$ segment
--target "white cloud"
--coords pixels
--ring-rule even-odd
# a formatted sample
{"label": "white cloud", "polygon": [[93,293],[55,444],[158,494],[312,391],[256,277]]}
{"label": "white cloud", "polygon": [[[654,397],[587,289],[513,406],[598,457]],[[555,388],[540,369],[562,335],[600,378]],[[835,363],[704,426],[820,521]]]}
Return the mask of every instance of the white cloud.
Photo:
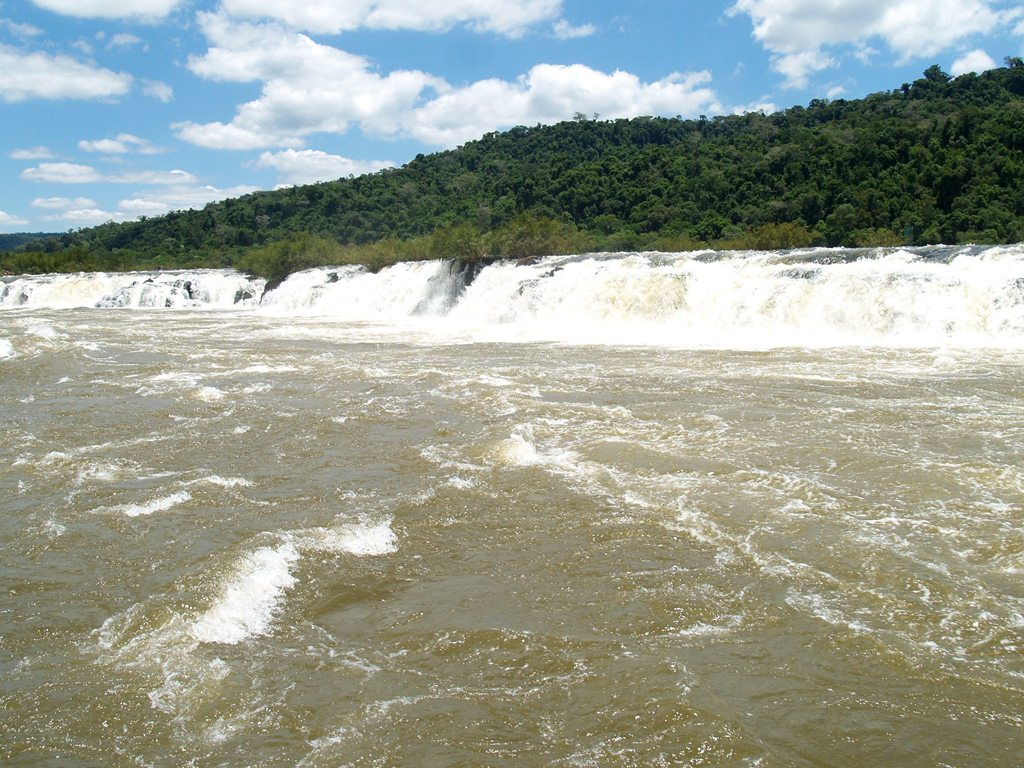
{"label": "white cloud", "polygon": [[139,193],[133,197],[121,200],[118,204],[118,208],[126,218],[136,218],[143,215],[148,216],[162,215],[173,210],[192,209],[200,208],[211,202],[237,197],[257,191],[256,187],[244,185],[223,189],[208,185],[184,184],[173,184],[163,188]]}
{"label": "white cloud", "polygon": [[574,26],[564,19],[561,19],[553,25],[552,29],[556,37],[560,39],[572,39],[586,37],[593,35],[596,31],[596,27],[592,24],[586,24],[578,26]]}
{"label": "white cloud", "polygon": [[861,63],[866,65],[869,64],[872,58],[879,55],[880,52],[876,49],[866,44],[861,43],[857,45],[853,53],[854,57]]}
{"label": "white cloud", "polygon": [[143,198],[132,198],[120,201],[119,206],[127,215],[138,217],[139,216],[159,216],[169,212],[172,209],[168,203],[160,201]]}
{"label": "white cloud", "polygon": [[807,51],[779,56],[773,58],[773,69],[785,76],[784,87],[803,88],[808,84],[809,78],[813,73],[837,66],[837,62],[831,57],[817,50]]}
{"label": "white cloud", "polygon": [[21,179],[36,182],[73,184],[86,183],[111,183],[159,185],[166,184],[184,184],[193,183],[197,180],[193,175],[183,170],[159,171],[134,171],[104,175],[91,166],[64,162],[57,163],[42,163],[21,173]]}
{"label": "white cloud", "polygon": [[696,115],[703,112],[717,112],[723,110],[713,91],[703,86],[711,80],[707,72],[671,75],[657,82],[643,83],[634,74],[618,71],[608,74],[580,65],[560,65],[540,64],[513,83],[494,79],[481,81],[459,90],[446,93],[411,112],[406,125],[407,133],[422,141],[441,146],[453,146],[492,130],[521,124],[550,123],[572,118],[576,113],[598,114],[607,119],[641,115]]}
{"label": "white cloud", "polygon": [[13,34],[22,37],[35,37],[42,34],[42,30],[29,24],[18,23],[8,19],[0,19],[0,27],[5,28]]}
{"label": "white cloud", "polygon": [[422,72],[402,70],[383,76],[372,70],[367,60],[274,25],[234,24],[217,15],[203,14],[200,21],[214,46],[203,56],[189,58],[188,66],[194,73],[209,79],[241,82],[264,81],[260,98],[240,106],[230,124],[182,122],[174,126],[180,139],[208,148],[237,149],[300,146],[304,137],[314,132],[344,133],[353,122],[383,136],[398,132],[397,118],[418,101],[426,90],[448,89],[443,80]]}
{"label": "white cloud", "polygon": [[159,216],[177,210],[200,208],[211,202],[244,195],[256,191],[256,187],[245,185],[222,189],[207,185],[185,184],[175,184],[139,193],[133,196],[119,201],[115,212],[99,208],[95,201],[85,198],[48,198],[34,201],[32,206],[55,212],[40,219],[47,222],[62,222],[78,226],[88,226],[113,221],[129,221],[144,216]]}
{"label": "white cloud", "polygon": [[90,166],[64,162],[42,163],[35,167],[24,170],[21,174],[21,178],[30,181],[52,183],[94,183],[102,180],[102,175]]}
{"label": "white cloud", "polygon": [[31,202],[31,206],[35,208],[46,210],[59,210],[80,209],[94,207],[98,204],[95,201],[88,198],[81,198],[51,197],[49,198],[37,198]]}
{"label": "white cloud", "polygon": [[79,148],[87,152],[111,154],[125,154],[133,152],[147,155],[158,154],[163,151],[146,140],[130,134],[123,133],[112,139],[103,139],[92,141],[82,140],[78,142]]}
{"label": "white cloud", "polygon": [[26,220],[0,210],[0,226],[23,226],[30,223]]}
{"label": "white cloud", "polygon": [[127,153],[129,150],[125,143],[117,140],[109,139],[101,139],[103,140],[90,141],[82,140],[78,142],[78,147],[84,151],[114,154]]}
{"label": "white cloud", "polygon": [[197,179],[194,175],[183,170],[176,169],[168,171],[138,171],[107,175],[102,180],[113,183],[159,185],[171,184],[173,185],[194,183]]}
{"label": "white cloud", "polygon": [[43,217],[43,221],[52,222],[63,222],[79,226],[89,226],[101,224],[111,221],[121,221],[125,219],[124,215],[118,213],[105,211],[97,208],[73,208],[64,211],[57,215]]}
{"label": "white cloud", "polygon": [[730,111],[734,114],[739,115],[751,113],[759,113],[767,115],[775,113],[779,110],[778,106],[774,103],[769,101],[759,101],[744,105],[733,107]]}
{"label": "white cloud", "polygon": [[158,19],[167,16],[181,4],[182,0],[33,0],[34,4],[40,7],[60,14],[86,18],[125,18]]}
{"label": "white cloud", "polygon": [[202,56],[189,56],[187,67],[197,75],[214,81],[245,82],[266,81],[286,78],[297,80],[304,77],[315,79],[320,72],[323,78],[369,69],[369,62],[362,57],[325,45],[318,44],[306,35],[297,33],[276,24],[254,24],[237,22],[221,14],[201,13],[197,16],[201,27],[211,46]]}
{"label": "white cloud", "polygon": [[173,100],[174,96],[173,88],[164,82],[151,80],[147,80],[143,82],[142,91],[144,95],[154,98],[163,103],[168,103]]}
{"label": "white cloud", "polygon": [[112,36],[107,44],[107,49],[124,49],[133,47],[142,43],[142,39],[130,33],[119,33]]}
{"label": "white cloud", "polygon": [[16,160],[42,160],[51,159],[55,156],[47,147],[41,146],[30,148],[12,150],[9,154],[10,158]]}
{"label": "white cloud", "polygon": [[710,79],[707,73],[674,74],[654,83],[644,83],[632,74],[618,71],[608,74],[580,65],[537,65],[516,81],[484,80],[456,89],[440,78],[418,71],[397,71],[384,75],[373,70],[367,60],[275,25],[238,24],[220,15],[204,14],[200,21],[213,46],[203,56],[190,58],[188,65],[194,73],[209,79],[243,82],[262,81],[262,91],[258,99],[240,105],[230,122],[180,123],[173,126],[180,139],[201,146],[220,149],[301,148],[306,137],[315,133],[345,133],[353,124],[370,134],[388,137],[413,137],[440,146],[451,146],[497,128],[570,119],[576,112],[597,113],[609,118],[649,114],[694,114],[721,109],[712,91],[704,86]]}
{"label": "white cloud", "polygon": [[301,140],[297,138],[289,138],[261,130],[259,125],[252,129],[243,128],[236,125],[217,122],[199,124],[189,121],[171,124],[178,138],[185,142],[209,149],[229,149],[242,150],[261,149],[271,146],[301,146]]}
{"label": "white cloud", "polygon": [[93,66],[63,55],[53,56],[43,53],[28,53],[0,44],[0,72],[17,73],[17,76],[7,75],[0,77],[0,100],[8,102],[18,102],[33,98],[56,99],[100,99],[121,96],[128,92],[132,82],[130,75]]}
{"label": "white cloud", "polygon": [[395,167],[396,163],[388,160],[373,160],[367,161],[355,160],[317,150],[302,150],[288,149],[277,153],[263,152],[256,163],[258,167],[272,168],[278,171],[281,184],[288,185],[306,184],[375,172],[385,168]]}
{"label": "white cloud", "polygon": [[251,19],[269,19],[282,22],[296,29],[318,33],[336,33],[362,28],[431,31],[445,30],[464,23],[474,29],[515,37],[520,35],[531,26],[556,19],[561,11],[561,0],[437,0],[349,0],[343,3],[336,0],[307,0],[300,2],[280,0],[222,0],[223,11],[236,17]]}
{"label": "white cloud", "polygon": [[992,69],[998,66],[997,64],[984,50],[976,49],[965,54],[954,61],[951,68],[951,75],[958,76],[969,72],[980,73]]}
{"label": "white cloud", "polygon": [[[102,210],[94,199],[83,197],[57,197],[37,198],[30,203],[33,208],[53,212],[41,219],[50,222],[64,222],[81,226],[134,219],[140,216],[157,216],[176,210],[199,208],[210,202],[243,195],[256,191],[257,187],[241,185],[223,189],[196,183],[195,177],[182,171],[146,174],[124,174],[112,176],[101,176],[93,171],[93,181],[100,181],[154,185],[154,188],[134,192],[130,197],[120,200],[115,211]],[[44,179],[33,177],[29,180],[75,181],[76,175],[69,170],[64,176],[59,176],[51,170],[50,178]],[[76,166],[79,179],[88,175],[87,166]],[[12,223],[23,224],[28,223],[20,220]]]}
{"label": "white cloud", "polygon": [[754,24],[753,35],[772,53],[773,69],[786,76],[786,85],[799,87],[805,85],[810,75],[835,64],[835,60],[822,49],[834,46],[852,45],[860,48],[860,55],[869,55],[867,40],[881,39],[901,62],[916,58],[933,56],[974,34],[992,32],[1005,18],[992,9],[989,0],[834,0],[824,3],[819,0],[737,0],[729,11],[731,15],[748,14]]}

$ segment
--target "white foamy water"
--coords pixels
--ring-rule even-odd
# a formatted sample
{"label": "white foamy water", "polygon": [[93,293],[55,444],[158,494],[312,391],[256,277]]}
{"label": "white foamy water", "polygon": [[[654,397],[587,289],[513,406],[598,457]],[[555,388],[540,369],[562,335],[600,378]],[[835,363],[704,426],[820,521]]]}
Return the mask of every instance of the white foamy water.
{"label": "white foamy water", "polygon": [[209,483],[224,488],[251,487],[254,483],[248,479],[237,477],[232,477],[226,478],[215,475],[212,475],[195,482],[204,483]]}
{"label": "white foamy water", "polygon": [[450,261],[400,265],[375,275],[355,269],[313,269],[293,276],[265,298],[264,311],[373,323],[390,323],[427,333],[434,338],[469,338],[479,340],[526,340],[700,348],[769,348],[783,346],[975,346],[1021,344],[1024,337],[1024,246],[873,250],[822,249],[781,253],[622,254],[548,258],[529,265],[498,263],[467,275]]}
{"label": "white foamy water", "polygon": [[15,353],[13,345],[8,339],[0,338],[0,361],[9,358],[14,357]]}
{"label": "white foamy water", "polygon": [[293,544],[285,543],[276,547],[263,547],[243,557],[212,606],[197,619],[190,630],[195,638],[202,642],[233,644],[267,631],[287,589],[297,582],[291,571],[300,554]]}
{"label": "white foamy water", "polygon": [[7,278],[0,301],[0,308],[121,307],[248,308],[269,317],[304,317],[391,327],[395,332],[429,341],[545,341],[694,348],[746,348],[857,346],[1021,346],[1024,335],[1024,246],[940,246],[900,249],[813,249],[802,251],[671,254],[645,253],[553,257],[526,264],[461,265],[447,260],[399,264],[374,274],[353,266],[316,268],[291,275],[283,284],[263,295],[263,283],[226,270],[166,273],[92,274]]}
{"label": "white foamy water", "polygon": [[262,547],[242,557],[211,606],[191,626],[191,634],[201,642],[234,644],[269,631],[288,590],[298,582],[293,572],[304,551],[344,553],[362,557],[377,556],[393,553],[397,548],[397,540],[387,521],[373,525],[353,525],[284,534],[282,544],[271,547]]}
{"label": "white foamy water", "polygon": [[194,397],[199,400],[206,402],[216,402],[224,399],[225,393],[216,387],[207,385],[196,389],[194,393]]}
{"label": "white foamy water", "polygon": [[203,270],[185,271],[168,271],[128,273],[86,273],[7,278],[0,285],[0,308],[64,308],[87,307],[110,308],[224,308],[252,306],[258,303],[263,290],[264,281],[250,279],[238,273],[225,270]]}
{"label": "white foamy water", "polygon": [[158,512],[163,512],[190,501],[192,497],[188,491],[181,491],[162,496],[141,504],[127,504],[115,507],[114,511],[119,512],[129,517],[135,517],[151,515]]}
{"label": "white foamy water", "polygon": [[262,304],[263,311],[277,315],[329,316],[352,321],[385,322],[404,321],[413,317],[434,316],[449,308],[455,300],[452,276],[453,264],[447,261],[427,261],[399,264],[376,273],[370,273],[356,267],[311,269],[292,275],[280,286],[266,295]]}
{"label": "white foamy water", "polygon": [[387,520],[373,525],[353,525],[316,529],[295,534],[294,539],[296,545],[303,549],[322,552],[345,553],[361,557],[380,556],[397,552],[398,539]]}

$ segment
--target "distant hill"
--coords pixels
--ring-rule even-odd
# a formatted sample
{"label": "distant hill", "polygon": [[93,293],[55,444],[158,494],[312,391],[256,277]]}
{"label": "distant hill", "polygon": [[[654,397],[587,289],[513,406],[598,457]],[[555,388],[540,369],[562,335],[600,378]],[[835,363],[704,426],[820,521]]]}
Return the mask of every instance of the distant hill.
{"label": "distant hill", "polygon": [[24,233],[0,234],[0,253],[10,251],[31,242],[48,238],[57,237],[53,233]]}
{"label": "distant hill", "polygon": [[770,115],[755,113],[690,120],[646,117],[608,121],[586,119],[488,134],[455,150],[419,156],[401,168],[329,182],[258,193],[138,222],[104,225],[36,241],[0,258],[0,265],[9,271],[154,266],[233,265],[259,272],[280,272],[331,259],[366,260],[379,265],[395,259],[449,255],[466,258],[494,255],[520,256],[569,249],[642,249],[683,250],[700,246],[773,248],[808,245],[872,245],[1024,241],[1024,61],[1007,58],[1008,67],[952,78],[933,65],[915,82],[856,100],[817,100]]}

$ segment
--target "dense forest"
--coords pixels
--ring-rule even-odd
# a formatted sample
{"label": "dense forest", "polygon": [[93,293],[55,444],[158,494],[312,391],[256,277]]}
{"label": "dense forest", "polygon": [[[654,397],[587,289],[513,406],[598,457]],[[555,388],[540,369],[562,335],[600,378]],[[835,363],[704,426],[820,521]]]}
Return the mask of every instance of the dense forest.
{"label": "dense forest", "polygon": [[27,243],[38,240],[54,236],[53,233],[36,232],[38,233],[20,233],[4,234],[0,233],[0,252],[13,250]]}
{"label": "dense forest", "polygon": [[574,121],[488,134],[455,150],[419,156],[401,168],[329,182],[253,194],[138,222],[102,225],[30,242],[0,256],[0,269],[26,272],[190,266],[233,266],[277,279],[293,270],[319,263],[363,263],[375,269],[397,260],[446,256],[466,259],[594,250],[737,248],[1024,241],[1024,61],[1009,57],[1004,68],[952,78],[935,65],[915,82],[856,100],[818,100],[769,115],[755,113],[690,120],[646,117],[604,121],[581,115]]}

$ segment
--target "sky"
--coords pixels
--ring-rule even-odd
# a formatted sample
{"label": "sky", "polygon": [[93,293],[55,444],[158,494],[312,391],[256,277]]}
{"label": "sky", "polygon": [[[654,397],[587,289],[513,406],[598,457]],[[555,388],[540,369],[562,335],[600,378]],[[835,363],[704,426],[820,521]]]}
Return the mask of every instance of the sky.
{"label": "sky", "polygon": [[933,63],[954,75],[1001,66],[1005,56],[1024,56],[1024,4],[1016,0],[630,0],[232,0],[0,0],[0,232],[63,232],[102,223],[153,216],[255,191],[337,178],[402,165],[417,155],[458,146],[494,130],[551,123],[581,115],[603,119],[649,115],[693,117],[781,109],[815,99],[856,98],[911,82]]}

